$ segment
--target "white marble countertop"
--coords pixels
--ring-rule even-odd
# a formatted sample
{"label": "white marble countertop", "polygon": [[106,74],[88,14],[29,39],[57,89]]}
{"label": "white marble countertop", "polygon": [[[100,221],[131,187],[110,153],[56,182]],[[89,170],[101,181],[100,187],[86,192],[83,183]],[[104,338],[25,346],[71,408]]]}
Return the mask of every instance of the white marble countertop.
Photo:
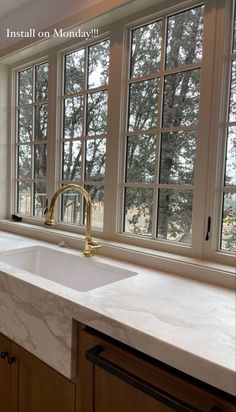
{"label": "white marble countertop", "polygon": [[[94,261],[114,264],[119,267],[134,271],[137,275],[103,287],[82,293],[40,277],[15,268],[1,261],[1,255],[12,249],[47,243],[33,240],[0,231],[0,331],[66,376],[71,378],[74,373],[74,363],[71,354],[73,345],[72,340],[73,319],[80,321],[167,364],[230,394],[236,395],[235,366],[235,294],[232,290],[188,279],[98,256],[92,257]],[[63,249],[63,252],[79,256],[83,259],[81,251]],[[50,248],[60,248],[50,244]]]}

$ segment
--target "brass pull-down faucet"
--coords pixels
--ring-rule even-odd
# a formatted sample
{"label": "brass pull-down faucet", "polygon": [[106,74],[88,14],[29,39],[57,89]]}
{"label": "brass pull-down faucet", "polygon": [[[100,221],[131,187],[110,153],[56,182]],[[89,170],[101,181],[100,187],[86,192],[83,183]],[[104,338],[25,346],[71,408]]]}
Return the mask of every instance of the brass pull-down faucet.
{"label": "brass pull-down faucet", "polygon": [[85,243],[84,252],[84,256],[88,257],[92,256],[95,249],[101,248],[100,244],[92,239],[91,231],[92,219],[92,202],[90,197],[87,191],[81,186],[77,184],[69,184],[62,187],[57,190],[54,194],[51,201],[49,208],[46,208],[44,213],[46,216],[45,225],[52,226],[55,224],[54,217],[55,208],[55,204],[59,196],[66,191],[73,190],[77,191],[82,194],[85,200],[87,209],[86,230]]}

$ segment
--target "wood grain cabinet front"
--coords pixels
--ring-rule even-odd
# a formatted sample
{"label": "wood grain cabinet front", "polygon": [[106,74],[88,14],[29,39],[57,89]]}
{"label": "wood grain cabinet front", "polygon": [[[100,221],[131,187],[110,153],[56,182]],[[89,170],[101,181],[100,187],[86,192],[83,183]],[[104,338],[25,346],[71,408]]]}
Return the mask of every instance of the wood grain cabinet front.
{"label": "wood grain cabinet front", "polygon": [[0,350],[9,352],[6,359],[0,359],[0,412],[75,412],[75,384],[28,352],[18,345],[10,341],[0,334]]}
{"label": "wood grain cabinet front", "polygon": [[77,372],[75,382],[69,380],[12,341],[0,334],[0,412],[174,412],[236,412],[235,399],[231,396],[218,391],[183,374],[112,339],[79,323],[78,328],[78,347]]}
{"label": "wood grain cabinet front", "polygon": [[164,365],[108,338],[103,335],[80,325],[78,338],[79,346],[77,382],[77,412],[179,412],[236,412],[235,405],[232,397],[209,388],[205,385],[198,384],[195,380]]}
{"label": "wood grain cabinet front", "polygon": [[1,334],[0,335],[0,412],[11,412],[11,385],[12,381],[11,376],[11,366],[8,362],[8,356],[10,356],[12,348],[12,344],[11,341]]}
{"label": "wood grain cabinet front", "polygon": [[13,343],[13,352],[18,366],[16,371],[17,375],[15,379],[18,383],[17,387],[18,393],[18,412],[75,412],[75,385],[53,369],[42,362],[34,356],[17,345]]}

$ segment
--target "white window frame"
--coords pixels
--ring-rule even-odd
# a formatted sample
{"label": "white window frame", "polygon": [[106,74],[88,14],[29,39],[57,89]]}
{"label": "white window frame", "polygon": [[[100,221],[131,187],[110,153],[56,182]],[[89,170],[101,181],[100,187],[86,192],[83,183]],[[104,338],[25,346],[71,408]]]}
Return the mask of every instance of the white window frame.
{"label": "white window frame", "polygon": [[[60,71],[58,77],[57,100],[59,102],[58,113],[58,150],[58,157],[56,171],[55,175],[56,185],[57,188],[62,185],[62,176],[63,136],[63,103],[66,98],[63,88],[64,84],[64,59],[67,54],[74,52],[82,48],[87,48],[92,45],[102,41],[110,39],[110,31],[105,31],[94,39],[90,41],[87,40],[71,45],[58,50],[57,54],[57,58],[58,66]],[[60,229],[65,230],[74,230],[78,232],[78,227],[80,233],[85,233],[85,225],[77,225],[61,221],[57,221],[56,224]],[[109,79],[108,85],[105,85],[98,88],[88,89],[83,89],[83,95],[106,89],[108,93],[108,109],[109,107],[109,101],[110,81]],[[107,145],[108,135],[108,131],[106,134],[93,136],[94,135],[89,136],[89,139],[100,138],[105,138]],[[92,231],[99,237],[103,235],[103,229],[95,227]],[[104,186],[104,192],[105,194],[106,177],[102,182],[98,181],[96,182],[92,182],[91,184],[99,186]],[[61,216],[61,202],[58,202],[57,212],[57,216]],[[86,142],[86,137],[82,136],[80,139],[84,142]],[[83,205],[81,211],[82,216],[83,212],[84,205]],[[87,66],[85,66],[85,70],[87,70]],[[85,182],[85,185],[90,183]],[[72,98],[74,95],[72,93]],[[81,217],[82,222],[83,217]],[[108,122],[109,124],[109,117]]]}
{"label": "white window frame", "polygon": [[[225,132],[227,121],[230,87],[230,79],[232,56],[233,22],[234,16],[234,0],[225,0],[225,7],[222,11],[219,0],[216,3],[216,8],[215,12],[218,25],[218,29],[216,33],[212,34],[215,42],[218,46],[215,51],[214,65],[215,69],[213,74],[214,78],[214,85],[211,122],[209,143],[210,147],[209,153],[207,161],[209,165],[208,190],[206,212],[206,216],[212,216],[212,229],[210,237],[211,242],[205,242],[203,254],[204,258],[218,262],[235,266],[235,254],[224,250],[219,250],[221,231],[222,207],[224,187],[224,175],[225,157],[227,137]],[[235,191],[231,187],[229,191]]]}
{"label": "white window frame", "polygon": [[[9,167],[10,165],[10,173],[11,181],[9,195],[9,205],[10,211],[9,216],[17,211],[17,205],[18,201],[17,196],[17,182],[21,179],[17,177],[18,153],[17,155],[18,142],[17,135],[18,131],[17,118],[17,111],[21,106],[18,105],[18,73],[29,68],[45,63],[49,63],[49,54],[42,54],[33,59],[27,60],[23,62],[19,65],[18,64],[11,68],[11,117],[10,115],[11,123],[11,135],[10,158]],[[38,221],[43,220],[36,217],[28,216],[26,218],[28,222],[34,223]],[[51,132],[51,122],[48,115],[48,136]],[[48,98],[44,102],[40,102],[40,104],[46,103],[49,109],[50,97],[48,92]],[[46,178],[42,180],[46,183],[46,191],[48,186],[48,182]],[[32,102],[31,107],[34,108],[37,104],[37,102]],[[34,140],[28,143],[31,147],[35,144]],[[29,178],[31,179],[27,179],[31,184],[35,179]],[[47,157],[47,171],[49,166],[48,155]],[[33,194],[32,192],[31,209],[33,204]],[[49,79],[50,77],[50,69],[49,71]],[[33,91],[35,86],[33,84]],[[34,131],[32,131],[32,132],[34,136]],[[35,143],[39,143],[38,141]],[[46,144],[48,145],[48,141]],[[34,77],[33,80],[34,83]],[[33,168],[33,162],[32,165]]]}
{"label": "white window frame", "polygon": [[[134,235],[127,233],[122,233],[121,231],[123,219],[123,214],[119,216],[117,225],[116,238],[117,241],[129,243],[143,246],[144,244],[148,247],[158,250],[169,251],[173,253],[177,253],[190,256],[195,253],[195,257],[198,252],[192,252],[191,249],[196,250],[196,247],[185,244],[178,244],[176,242],[165,240],[151,239],[145,236],[134,237]],[[139,19],[126,24],[126,31],[125,36],[126,50],[129,50],[130,42],[130,31],[138,27],[157,20],[164,19],[173,14],[182,11],[187,10],[192,7],[202,4],[203,2],[192,1],[187,3],[185,7],[182,5],[172,7],[164,12],[156,13],[150,20],[150,16]],[[119,181],[121,186],[123,185],[125,162],[125,145],[124,143],[127,132],[126,133],[127,117],[127,112],[123,114],[122,125],[122,132],[120,138],[120,150],[122,151]],[[198,62],[190,65],[177,68],[165,70],[160,69],[159,74],[159,78],[164,77],[164,73],[173,73],[198,68],[202,66],[202,62]],[[127,75],[129,64],[129,54],[127,51],[126,58],[126,69],[124,75],[126,79],[123,97],[123,101],[122,106],[127,108],[128,104],[128,85],[130,82]],[[123,211],[123,198],[122,189],[119,192],[119,209]],[[162,53],[163,58],[163,49],[166,38],[165,28],[163,24]],[[201,79],[200,106],[201,108],[201,101],[203,100],[202,91],[204,87],[203,81]],[[161,127],[159,123],[155,133],[158,136]],[[157,213],[154,214],[156,218],[153,223],[153,226],[156,227]],[[191,129],[197,128],[197,131],[199,127],[192,126]],[[196,190],[195,188],[194,193],[196,199]],[[193,225],[195,218],[193,213]],[[197,177],[195,172],[195,182]],[[142,187],[138,183],[137,187]],[[196,241],[196,245],[198,245],[199,241]],[[163,91],[160,89],[159,94]],[[171,188],[171,184],[167,186]],[[161,99],[159,97],[159,104]],[[159,108],[159,114],[160,112],[160,106]],[[156,209],[156,205],[153,207]]]}
{"label": "white window frame", "polygon": [[[81,47],[95,43],[109,37],[111,42],[110,67],[110,77],[108,91],[108,114],[107,147],[104,207],[104,231],[93,229],[94,236],[114,242],[146,248],[158,251],[202,259],[207,259],[228,264],[234,264],[234,257],[229,253],[216,250],[217,232],[214,225],[208,242],[203,241],[207,225],[207,217],[212,216],[215,223],[220,210],[219,201],[214,202],[215,192],[215,176],[217,167],[217,180],[222,179],[222,157],[219,153],[219,123],[216,119],[222,118],[222,104],[224,88],[227,68],[222,72],[221,65],[229,43],[228,15],[231,5],[231,0],[208,0],[204,1],[188,0],[176,5],[173,1],[168,2],[164,11],[161,5],[153,9],[119,21],[111,26],[104,27],[99,38],[83,41],[70,41],[65,45],[49,50],[47,54],[39,55],[16,66],[11,66],[12,78],[12,116],[15,111],[14,107],[16,86],[15,82],[16,72],[23,69],[31,64],[36,64],[47,60],[49,64],[48,133],[48,151],[47,164],[48,168],[47,193],[50,201],[55,190],[59,187],[61,167],[59,167],[61,156],[61,137],[62,117],[60,100],[62,83],[62,55]],[[192,246],[166,241],[153,240],[146,237],[138,237],[120,232],[121,220],[122,189],[124,162],[124,139],[126,120],[125,112],[121,107],[127,107],[127,71],[129,56],[128,46],[130,41],[129,31],[136,27],[199,5],[205,3],[204,38],[203,49],[207,47],[208,53],[203,59],[202,63],[199,124],[198,129],[201,140],[197,147],[196,164],[201,160],[201,167],[196,167],[195,180],[193,218],[193,226],[195,232],[192,241]],[[14,124],[11,131],[11,176],[10,215],[15,212],[15,187],[14,183],[16,174],[15,141],[16,125]],[[57,221],[56,228],[62,231],[84,234],[86,228]],[[44,221],[38,218],[24,217],[24,222],[43,227]],[[218,145],[214,144],[216,133],[218,137]],[[226,4],[222,12],[221,4]],[[216,69],[212,70],[213,61]]]}

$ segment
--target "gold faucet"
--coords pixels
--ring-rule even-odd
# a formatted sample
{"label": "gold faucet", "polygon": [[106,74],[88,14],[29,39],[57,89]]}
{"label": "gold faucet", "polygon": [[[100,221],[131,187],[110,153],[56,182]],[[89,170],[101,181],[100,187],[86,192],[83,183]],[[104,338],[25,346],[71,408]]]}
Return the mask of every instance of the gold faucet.
{"label": "gold faucet", "polygon": [[81,186],[77,184],[69,184],[62,187],[57,190],[54,194],[51,201],[49,208],[46,208],[44,213],[46,216],[45,225],[52,226],[55,224],[54,217],[55,205],[56,201],[61,194],[67,191],[72,190],[78,191],[82,194],[85,199],[87,208],[86,231],[85,243],[84,252],[84,256],[89,257],[93,256],[93,250],[101,248],[101,244],[100,244],[92,239],[91,231],[92,217],[92,202],[90,197],[87,191]]}

